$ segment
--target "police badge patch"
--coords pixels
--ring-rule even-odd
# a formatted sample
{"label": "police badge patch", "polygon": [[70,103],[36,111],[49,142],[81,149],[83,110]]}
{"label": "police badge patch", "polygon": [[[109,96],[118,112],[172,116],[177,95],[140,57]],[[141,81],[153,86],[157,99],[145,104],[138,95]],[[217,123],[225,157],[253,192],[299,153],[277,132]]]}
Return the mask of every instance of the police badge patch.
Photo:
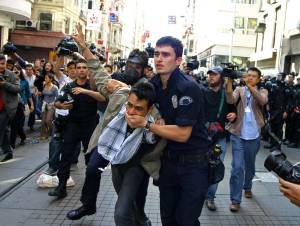
{"label": "police badge patch", "polygon": [[192,103],[193,103],[193,99],[191,97],[187,96],[184,96],[180,98],[179,103],[180,106],[186,106]]}
{"label": "police badge patch", "polygon": [[178,107],[178,99],[176,95],[173,95],[171,99],[174,110],[175,109]]}

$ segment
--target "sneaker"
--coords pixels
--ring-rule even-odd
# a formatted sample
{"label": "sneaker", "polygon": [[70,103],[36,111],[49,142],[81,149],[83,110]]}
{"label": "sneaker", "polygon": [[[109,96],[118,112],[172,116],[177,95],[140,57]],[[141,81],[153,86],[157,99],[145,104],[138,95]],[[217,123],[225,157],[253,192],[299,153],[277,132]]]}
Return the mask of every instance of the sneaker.
{"label": "sneaker", "polygon": [[206,207],[211,211],[216,211],[217,208],[216,207],[214,200],[206,200]]}
{"label": "sneaker", "polygon": [[3,159],[2,158],[1,162],[5,162],[13,158],[13,154],[11,153],[7,153]]}
{"label": "sneaker", "polygon": [[238,212],[240,208],[240,204],[236,203],[231,203],[230,206],[230,211],[233,212]]}
{"label": "sneaker", "polygon": [[55,176],[57,174],[57,170],[55,170],[50,167],[44,172],[44,173],[50,176]]}
{"label": "sneaker", "polygon": [[245,191],[244,194],[245,198],[250,198],[248,199],[252,198],[253,195],[251,190],[249,191]]}

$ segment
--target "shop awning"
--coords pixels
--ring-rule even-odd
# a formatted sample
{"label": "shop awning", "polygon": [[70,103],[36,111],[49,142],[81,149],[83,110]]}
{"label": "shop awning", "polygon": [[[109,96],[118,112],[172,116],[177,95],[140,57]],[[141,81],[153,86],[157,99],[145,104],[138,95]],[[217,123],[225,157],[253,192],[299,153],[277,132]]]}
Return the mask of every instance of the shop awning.
{"label": "shop awning", "polygon": [[14,43],[16,45],[22,46],[37,47],[48,48],[52,48],[56,47],[60,40],[64,38],[65,36],[66,35],[61,32],[36,31],[18,30],[14,30],[11,34],[11,36],[10,41]]}

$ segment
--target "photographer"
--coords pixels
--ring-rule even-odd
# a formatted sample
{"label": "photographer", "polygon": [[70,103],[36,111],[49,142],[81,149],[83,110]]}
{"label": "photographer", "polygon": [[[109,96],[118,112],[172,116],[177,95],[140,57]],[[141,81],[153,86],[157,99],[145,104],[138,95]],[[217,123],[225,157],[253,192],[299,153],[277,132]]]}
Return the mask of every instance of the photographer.
{"label": "photographer", "polygon": [[[219,144],[221,147],[222,153],[220,159],[223,161],[225,157],[226,149],[226,138],[225,125],[228,121],[233,122],[236,117],[236,110],[234,106],[226,103],[225,96],[225,91],[223,85],[224,80],[222,76],[222,67],[218,66],[211,69],[207,72],[208,76],[208,85],[209,87],[205,89],[205,101],[207,107],[206,116],[208,122],[207,125],[209,134],[212,138],[214,143]],[[206,197],[206,205],[209,210],[214,211],[216,210],[216,206],[214,201],[216,192],[217,190],[218,184],[212,184],[208,189]]]}
{"label": "photographer", "polygon": [[260,81],[261,77],[261,73],[259,69],[253,67],[248,69],[247,73],[244,79],[246,86],[238,87],[233,91],[232,86],[232,78],[226,78],[226,101],[231,104],[236,104],[237,110],[237,118],[233,123],[229,123],[226,128],[231,133],[232,149],[232,168],[230,182],[230,196],[231,202],[230,209],[233,213],[239,211],[242,198],[242,190],[245,189],[245,198],[252,198],[252,180],[255,174],[255,159],[260,147],[260,133],[261,129],[264,125],[263,108],[268,101],[268,92],[264,89],[258,90],[256,86]]}
{"label": "photographer", "polygon": [[10,121],[13,119],[17,109],[18,103],[18,93],[20,93],[20,84],[17,80],[13,72],[6,69],[6,59],[4,55],[0,54],[0,147],[5,157],[0,161],[3,162],[13,158],[12,150],[10,146],[9,127]]}
{"label": "photographer", "polygon": [[279,180],[280,186],[280,192],[282,192],[284,196],[286,196],[290,201],[291,202],[295,205],[299,207],[300,207],[300,185],[298,184],[293,183],[286,181],[282,179]]}
{"label": "photographer", "polygon": [[[66,99],[66,96],[59,95],[55,103],[55,107],[59,109],[70,109],[68,120],[69,120],[63,133],[63,138],[64,140],[60,165],[57,175],[59,179],[59,185],[53,191],[49,192],[49,196],[55,196],[58,198],[63,198],[67,195],[66,190],[66,184],[70,174],[70,167],[72,162],[78,153],[75,150],[77,144],[81,141],[84,147],[84,153],[87,149],[89,140],[94,129],[97,123],[97,101],[103,101],[106,99],[99,93],[91,90],[88,78],[88,72],[87,62],[82,59],[77,61],[76,66],[77,78],[74,82],[70,83],[71,91],[71,99]],[[62,91],[65,92],[70,93],[67,89]],[[86,156],[86,165],[88,161],[88,156]],[[69,86],[65,86],[64,88],[69,89]]]}

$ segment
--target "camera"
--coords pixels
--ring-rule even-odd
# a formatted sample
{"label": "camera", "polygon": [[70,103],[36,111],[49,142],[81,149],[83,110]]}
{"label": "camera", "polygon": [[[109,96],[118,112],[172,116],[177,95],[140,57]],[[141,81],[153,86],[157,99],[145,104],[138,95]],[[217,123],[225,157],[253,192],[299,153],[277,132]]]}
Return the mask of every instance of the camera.
{"label": "camera", "polygon": [[3,47],[2,53],[3,51],[3,53],[8,55],[16,52],[17,51],[17,47],[11,42],[7,42]]}
{"label": "camera", "polygon": [[297,164],[293,165],[292,163],[288,161],[286,155],[282,152],[278,150],[272,152],[271,153],[266,159],[264,163],[265,168],[269,170],[270,171],[274,171],[277,175],[283,179],[292,183],[299,184],[300,184],[300,168]]}
{"label": "camera", "polygon": [[234,79],[241,78],[243,73],[239,68],[238,66],[231,63],[221,63],[223,70],[221,74],[223,77],[227,77],[231,79]]}
{"label": "camera", "polygon": [[73,103],[74,101],[74,94],[72,92],[72,88],[73,88],[70,83],[67,83],[63,89],[62,90],[63,101],[69,103]]}
{"label": "camera", "polygon": [[58,55],[65,56],[71,56],[73,52],[78,52],[78,47],[76,43],[72,37],[65,37],[65,38],[61,40],[58,44],[56,48],[57,52]]}
{"label": "camera", "polygon": [[192,57],[191,57],[187,59],[187,63],[186,65],[188,69],[192,71],[198,69],[200,64],[199,61],[198,61],[196,56]]}
{"label": "camera", "polygon": [[92,54],[98,57],[100,61],[104,61],[105,59],[104,55],[100,52],[98,52],[96,45],[93,43],[92,42],[89,48]]}

